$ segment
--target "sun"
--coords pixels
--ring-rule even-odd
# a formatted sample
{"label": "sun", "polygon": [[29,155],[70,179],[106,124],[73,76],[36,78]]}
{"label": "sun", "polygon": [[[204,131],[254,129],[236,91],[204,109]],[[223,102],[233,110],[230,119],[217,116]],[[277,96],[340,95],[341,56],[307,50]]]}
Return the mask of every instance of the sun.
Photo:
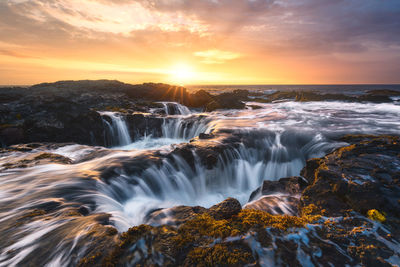
{"label": "sun", "polygon": [[170,78],[171,82],[180,84],[181,85],[190,82],[194,79],[195,75],[193,68],[190,65],[182,63],[180,63],[171,67],[170,72],[169,70]]}

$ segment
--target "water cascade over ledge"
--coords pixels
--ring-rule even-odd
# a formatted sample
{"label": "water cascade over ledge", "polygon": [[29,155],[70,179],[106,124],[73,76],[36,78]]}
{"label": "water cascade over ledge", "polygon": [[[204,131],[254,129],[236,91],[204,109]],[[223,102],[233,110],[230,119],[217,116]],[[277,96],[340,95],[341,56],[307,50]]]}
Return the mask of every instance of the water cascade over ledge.
{"label": "water cascade over ledge", "polygon": [[[308,159],[322,156],[345,144],[336,138],[345,134],[395,134],[400,132],[400,106],[392,103],[346,103],[337,101],[305,103],[291,102],[264,104],[257,103],[259,109],[217,111],[210,113],[193,112],[183,106],[164,103],[164,114],[139,114],[144,126],[149,118],[157,120],[153,125],[160,125],[159,129],[152,127],[137,130],[135,114],[123,114],[112,112],[102,112],[107,147],[97,147],[73,144],[39,146],[29,150],[5,151],[0,158],[3,169],[0,175],[0,234],[7,237],[0,245],[0,266],[10,266],[27,265],[39,258],[48,266],[76,266],[80,258],[88,253],[91,243],[96,243],[99,237],[94,234],[94,228],[105,233],[115,228],[120,232],[125,231],[130,227],[144,223],[155,225],[165,223],[153,217],[153,212],[181,205],[209,207],[229,197],[237,198],[243,206],[248,203],[251,193],[266,180],[276,180],[282,177],[298,175]],[[51,156],[51,161],[39,164],[35,162]],[[18,162],[5,168],[4,164]],[[24,165],[18,165],[22,160]]]}

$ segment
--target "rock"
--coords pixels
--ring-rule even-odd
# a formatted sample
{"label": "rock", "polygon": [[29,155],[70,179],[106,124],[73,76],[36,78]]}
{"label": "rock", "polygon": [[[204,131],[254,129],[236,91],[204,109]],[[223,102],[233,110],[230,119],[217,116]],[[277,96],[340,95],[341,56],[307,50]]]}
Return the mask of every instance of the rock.
{"label": "rock", "polygon": [[264,107],[257,105],[248,105],[248,107],[249,107],[253,110],[261,109]]}
{"label": "rock", "polygon": [[21,156],[17,158],[13,161],[9,161],[1,166],[6,169],[19,168],[25,168],[40,165],[52,163],[67,164],[71,164],[72,160],[66,157],[57,154],[45,152],[40,152],[36,153],[28,153]]}
{"label": "rock", "polygon": [[399,91],[389,90],[371,90],[358,97],[358,100],[361,101],[366,101],[370,102],[379,103],[391,102],[393,101],[391,98],[391,97],[396,96],[400,96],[400,92]]}
{"label": "rock", "polygon": [[300,194],[305,187],[309,184],[301,177],[289,177],[287,178],[282,178],[277,181],[271,181],[267,180],[263,181],[262,186],[253,191],[248,201],[254,201],[257,197],[267,195],[279,193],[289,195],[293,195]]}
{"label": "rock", "polygon": [[190,105],[189,94],[186,88],[178,86],[174,86],[166,84],[158,83],[145,83],[141,85],[131,85],[125,92],[127,96],[135,100],[140,99],[159,101],[169,101],[178,102],[185,105]]}
{"label": "rock", "polygon": [[194,218],[200,214],[205,213],[208,209],[198,206],[193,207],[187,206],[176,206],[176,207],[165,209],[156,210],[152,212],[146,216],[146,223],[152,225],[173,225],[178,226]]}
{"label": "rock", "polygon": [[[158,226],[139,225],[110,239],[107,233],[90,231],[93,236],[100,236],[96,243],[91,242],[80,261],[80,266],[107,265],[122,266],[136,264],[143,266],[155,265],[166,266],[195,266],[203,264],[209,266],[242,266],[247,265],[256,266],[265,264],[266,259],[270,265],[300,266],[312,264],[316,266],[389,266],[397,261],[399,256],[398,247],[400,236],[398,228],[400,220],[396,208],[398,202],[400,154],[398,137],[358,137],[352,145],[338,149],[322,158],[309,160],[302,172],[311,183],[307,184],[301,177],[291,177],[263,184],[258,190],[266,194],[259,199],[249,203],[241,210],[239,201],[231,198],[209,208],[180,206],[169,209],[153,211],[149,216],[156,219]],[[296,205],[296,197],[292,194],[302,195],[298,217],[288,215]],[[196,150],[198,142],[209,144],[209,140],[196,140],[190,147]],[[242,140],[237,136],[231,136],[231,144]],[[108,220],[95,219],[106,224]],[[286,215],[271,215],[270,213],[284,214]],[[98,241],[109,246],[99,245]],[[161,224],[170,222],[174,225]],[[368,211],[363,213],[368,206]]]}
{"label": "rock", "polygon": [[250,196],[249,201],[243,208],[246,209],[250,209],[261,210],[273,214],[280,214],[297,215],[298,209],[297,207],[299,203],[300,194],[308,184],[302,177],[290,177],[286,178],[282,178],[277,181],[273,181],[265,180],[261,186],[252,192]]}
{"label": "rock", "polygon": [[0,129],[0,144],[3,144],[3,146],[10,144],[20,143],[24,141],[24,133],[22,128],[18,126],[8,125],[2,125]]}
{"label": "rock", "polygon": [[[321,159],[311,159],[301,173],[307,178],[311,185],[304,190],[301,200],[301,205],[306,206],[312,203],[324,210],[330,216],[335,216],[343,213],[349,209],[359,212],[366,215],[369,210],[374,209],[384,212],[390,216],[400,218],[400,203],[396,200],[400,199],[400,184],[398,179],[400,162],[400,138],[386,136],[376,137],[366,136],[361,142],[353,144],[349,146],[340,148]],[[355,136],[357,141],[363,139],[359,136]],[[350,136],[345,137],[349,140]]]}
{"label": "rock", "polygon": [[234,91],[236,92],[227,93],[223,93],[219,95],[213,97],[213,101],[209,102],[205,107],[206,112],[207,111],[213,111],[219,109],[241,109],[245,108],[245,104],[241,101],[245,101],[248,100],[247,95],[242,92],[238,92]]}
{"label": "rock", "polygon": [[316,92],[308,91],[302,91],[296,93],[296,101],[304,102],[315,101],[357,101],[357,98],[350,96],[349,96],[342,94],[328,94]]}
{"label": "rock", "polygon": [[139,114],[129,114],[125,116],[125,118],[128,128],[130,134],[133,139],[141,138],[146,135],[151,135],[155,137],[159,137],[162,135],[162,131],[163,123],[165,122],[164,118],[153,116],[149,116],[138,113]]}
{"label": "rock", "polygon": [[226,219],[238,214],[241,210],[241,205],[239,201],[233,198],[228,198],[222,202],[211,207],[207,212],[217,220],[222,219]]}
{"label": "rock", "polygon": [[[213,96],[202,89],[192,95],[183,87],[157,83],[148,83],[136,85],[126,84],[118,81],[102,80],[94,81],[85,80],[81,81],[61,81],[53,83],[44,83],[25,88],[0,88],[0,102],[4,104],[0,105],[0,142],[5,146],[21,143],[38,142],[71,142],[90,145],[110,146],[107,136],[103,119],[97,111],[109,111],[123,113],[128,117],[128,127],[132,135],[141,137],[146,133],[159,137],[162,119],[149,116],[137,115],[139,113],[149,113],[153,108],[163,108],[157,101],[165,101],[178,102],[187,106],[206,109],[209,105],[213,111],[218,108],[244,108],[244,104],[240,101],[247,99],[248,91],[237,91],[218,96]],[[171,114],[176,114],[175,109],[169,108]]]}
{"label": "rock", "polygon": [[192,94],[191,94],[189,98],[190,100],[190,107],[201,108],[199,107],[204,107],[209,103],[213,101],[213,97],[209,93],[204,90],[200,90]]}
{"label": "rock", "polygon": [[212,134],[200,133],[199,135],[199,139],[210,139],[214,137]]}
{"label": "rock", "polygon": [[283,214],[290,215],[298,215],[298,209],[297,207],[299,203],[299,197],[287,195],[275,194],[277,195],[272,195],[262,196],[255,200],[250,202],[243,206],[243,209],[247,209],[260,210],[272,214],[285,215]]}
{"label": "rock", "polygon": [[83,206],[81,206],[78,208],[78,212],[84,216],[87,216],[90,212],[89,208],[85,206],[81,205]]}

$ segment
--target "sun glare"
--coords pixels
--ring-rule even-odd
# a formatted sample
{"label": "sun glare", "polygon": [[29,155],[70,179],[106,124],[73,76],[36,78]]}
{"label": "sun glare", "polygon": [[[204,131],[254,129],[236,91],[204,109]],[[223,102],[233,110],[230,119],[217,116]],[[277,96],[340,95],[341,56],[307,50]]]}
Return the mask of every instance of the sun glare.
{"label": "sun glare", "polygon": [[177,83],[181,85],[183,85],[185,83],[191,82],[194,78],[195,74],[192,67],[186,64],[178,64],[174,66],[173,66],[170,71],[170,78],[173,83]]}

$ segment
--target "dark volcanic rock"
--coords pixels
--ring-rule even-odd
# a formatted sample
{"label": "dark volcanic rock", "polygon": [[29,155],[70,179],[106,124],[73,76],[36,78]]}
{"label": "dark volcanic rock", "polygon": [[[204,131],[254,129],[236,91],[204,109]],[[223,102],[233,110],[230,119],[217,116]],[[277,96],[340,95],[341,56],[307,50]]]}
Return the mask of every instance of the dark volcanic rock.
{"label": "dark volcanic rock", "polygon": [[158,137],[162,135],[162,128],[164,121],[164,119],[159,117],[151,116],[146,116],[142,114],[138,113],[138,114],[127,115],[125,116],[128,127],[128,129],[130,133],[132,138],[142,137],[145,135],[151,135],[155,137]]}
{"label": "dark volcanic rock", "polygon": [[250,197],[249,201],[253,200],[258,196],[263,195],[267,195],[275,193],[281,193],[289,195],[295,195],[301,193],[303,189],[309,184],[301,177],[290,177],[288,178],[282,178],[277,181],[271,181],[267,180],[263,181],[262,186],[253,191]]}
{"label": "dark volcanic rock", "polygon": [[198,215],[206,213],[213,217],[216,220],[226,219],[238,214],[242,210],[241,205],[238,200],[232,198],[228,198],[222,202],[213,206],[208,209],[198,206],[193,207],[187,206],[177,206],[172,208],[156,210],[147,215],[146,218],[147,223],[154,225],[160,225],[164,224],[173,225],[179,225],[193,219]]}
{"label": "dark volcanic rock", "polygon": [[[291,177],[272,182],[266,182],[258,190],[264,194],[259,200],[250,203],[241,210],[240,204],[237,200],[230,198],[210,208],[180,206],[169,209],[153,211],[148,217],[158,226],[142,225],[130,228],[127,232],[116,235],[112,240],[105,234],[100,236],[101,243],[93,244],[78,264],[84,266],[102,265],[121,266],[136,264],[144,266],[152,265],[165,266],[195,266],[199,265],[214,266],[261,266],[267,263],[272,266],[278,265],[291,266],[390,266],[398,263],[400,238],[398,205],[399,193],[399,137],[388,137],[356,136],[354,144],[337,150],[323,158],[310,160],[301,173],[311,182],[304,190],[306,184],[301,177]],[[295,194],[302,194],[298,216],[273,215],[269,213],[283,214],[282,209],[287,209],[281,204],[296,202]],[[164,222],[170,225],[158,225]],[[275,209],[280,206],[281,211]]]}
{"label": "dark volcanic rock", "polygon": [[367,93],[360,96],[357,98],[361,101],[365,101],[379,103],[392,102],[392,101],[391,97],[396,96],[400,96],[400,92],[399,91],[389,90],[370,90],[372,91],[368,91]]}
{"label": "dark volcanic rock", "polygon": [[193,107],[198,107],[196,108],[204,107],[209,103],[213,101],[213,97],[209,93],[204,90],[200,90],[190,95],[190,106]]}
{"label": "dark volcanic rock", "polygon": [[[243,101],[247,99],[247,91],[236,91],[218,96],[213,96],[203,90],[191,94],[183,87],[164,84],[149,83],[138,85],[126,84],[118,81],[102,80],[94,81],[85,80],[81,81],[62,81],[54,83],[43,83],[27,88],[0,88],[0,95],[0,143],[4,146],[20,143],[37,142],[73,142],[82,144],[107,146],[112,145],[107,137],[103,119],[97,111],[109,111],[127,114],[129,130],[133,136],[142,136],[146,133],[160,136],[162,120],[154,117],[135,114],[132,113],[149,113],[151,108],[162,109],[162,105],[155,101],[169,101],[178,102],[187,106],[206,109],[207,106],[213,106],[212,110],[219,108],[244,108]],[[174,114],[175,110],[171,110],[170,114]]]}
{"label": "dark volcanic rock", "polygon": [[125,92],[127,96],[133,99],[142,99],[160,101],[172,101],[181,103],[186,105],[190,105],[189,98],[189,94],[186,89],[186,88],[178,86],[174,86],[166,84],[158,83],[146,83],[141,85],[131,85]]}
{"label": "dark volcanic rock", "polygon": [[297,215],[298,211],[299,197],[297,196],[284,195],[280,194],[270,195],[263,196],[253,201],[246,204],[243,208],[246,209],[258,210],[266,212],[272,214],[276,215],[277,214],[282,215],[286,214],[287,215]]}
{"label": "dark volcanic rock", "polygon": [[24,157],[20,157],[15,160],[11,160],[1,166],[2,167],[6,169],[19,168],[25,168],[43,164],[55,163],[64,164],[71,164],[72,160],[64,156],[52,153],[44,152],[39,152],[37,153],[33,153],[25,154]]}
{"label": "dark volcanic rock", "polygon": [[273,214],[282,214],[297,215],[298,211],[298,206],[299,202],[300,194],[308,184],[302,177],[291,177],[287,178],[282,178],[277,181],[271,181],[267,180],[263,182],[262,186],[253,191],[250,197],[249,202],[243,207],[247,209],[252,209],[261,210]]}
{"label": "dark volcanic rock", "polygon": [[355,101],[358,99],[357,98],[349,96],[342,94],[323,94],[315,92],[298,92],[296,95],[296,101],[304,102],[313,101],[334,101],[332,100],[339,101]]}
{"label": "dark volcanic rock", "polygon": [[217,220],[220,219],[226,219],[238,214],[241,210],[241,205],[239,201],[233,198],[228,198],[222,202],[211,207],[208,211],[209,214]]}
{"label": "dark volcanic rock", "polygon": [[167,209],[163,209],[157,210],[152,212],[146,216],[146,222],[151,225],[179,225],[186,222],[207,211],[207,209],[199,206],[192,207],[188,206],[177,206],[172,208]]}
{"label": "dark volcanic rock", "polygon": [[[400,138],[384,136],[382,137],[370,137],[363,141],[346,147],[341,148],[321,159],[313,159],[308,162],[306,167],[302,170],[302,175],[307,178],[311,185],[304,190],[302,198],[302,205],[305,206],[312,203],[325,210],[328,215],[335,216],[341,214],[349,209],[365,214],[369,210],[374,209],[385,212],[389,215],[399,217],[400,213],[400,204],[398,200],[400,199]],[[361,139],[357,135],[356,139]]]}
{"label": "dark volcanic rock", "polygon": [[219,109],[243,109],[246,105],[242,102],[248,100],[248,91],[246,90],[235,90],[234,92],[224,93],[218,95],[213,97],[213,101],[209,102],[205,107],[206,112],[207,111],[213,111]]}

